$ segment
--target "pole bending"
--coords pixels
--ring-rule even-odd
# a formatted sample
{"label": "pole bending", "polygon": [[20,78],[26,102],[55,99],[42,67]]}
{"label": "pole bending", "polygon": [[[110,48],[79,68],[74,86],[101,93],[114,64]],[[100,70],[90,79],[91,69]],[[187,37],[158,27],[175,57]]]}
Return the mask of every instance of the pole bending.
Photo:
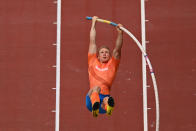
{"label": "pole bending", "polygon": [[[159,101],[158,90],[156,80],[152,66],[147,54],[143,48],[141,44],[134,35],[125,28],[123,27],[119,27],[119,28],[130,36],[136,43],[140,50],[144,56],[150,71],[152,80],[153,82],[154,90],[155,94],[156,108],[156,131],[159,131]],[[110,21],[101,19],[97,19],[98,22],[106,23],[111,25],[115,27],[119,25],[115,23]],[[92,20],[92,17],[86,17],[87,20]]]}

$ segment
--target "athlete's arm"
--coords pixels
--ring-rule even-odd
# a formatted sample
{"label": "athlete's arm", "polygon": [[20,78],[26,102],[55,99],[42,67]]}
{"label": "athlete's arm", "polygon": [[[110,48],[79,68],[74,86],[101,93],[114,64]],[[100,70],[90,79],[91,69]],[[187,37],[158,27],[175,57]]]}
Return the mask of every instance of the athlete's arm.
{"label": "athlete's arm", "polygon": [[96,32],[95,27],[97,18],[99,17],[95,16],[92,18],[92,23],[90,33],[90,38],[89,51],[90,54],[95,54],[97,49],[96,42]]}
{"label": "athlete's arm", "polygon": [[116,44],[114,49],[113,52],[113,57],[116,59],[120,59],[121,55],[121,50],[123,43],[123,31],[119,28],[123,26],[120,24],[118,24],[117,29],[118,35],[116,40]]}

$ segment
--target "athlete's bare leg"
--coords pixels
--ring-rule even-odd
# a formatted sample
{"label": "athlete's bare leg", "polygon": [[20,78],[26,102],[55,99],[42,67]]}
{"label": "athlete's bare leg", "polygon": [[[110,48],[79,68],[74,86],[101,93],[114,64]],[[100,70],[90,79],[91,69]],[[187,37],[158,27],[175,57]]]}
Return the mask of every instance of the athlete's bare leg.
{"label": "athlete's bare leg", "polygon": [[93,92],[97,92],[99,94],[101,90],[102,89],[98,86],[94,86],[96,87],[91,88],[88,93],[88,96],[91,97],[91,95]]}
{"label": "athlete's bare leg", "polygon": [[105,97],[103,100],[101,107],[104,109],[105,109],[105,106],[108,105],[108,101],[109,97]]}

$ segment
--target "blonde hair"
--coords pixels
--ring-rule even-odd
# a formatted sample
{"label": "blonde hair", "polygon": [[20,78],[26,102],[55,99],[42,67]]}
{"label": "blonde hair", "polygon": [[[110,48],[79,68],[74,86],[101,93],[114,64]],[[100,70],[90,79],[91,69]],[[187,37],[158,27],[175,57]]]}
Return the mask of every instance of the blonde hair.
{"label": "blonde hair", "polygon": [[99,55],[99,51],[104,48],[109,50],[110,55],[111,55],[111,51],[109,47],[105,45],[103,45],[99,47],[97,51],[97,57]]}

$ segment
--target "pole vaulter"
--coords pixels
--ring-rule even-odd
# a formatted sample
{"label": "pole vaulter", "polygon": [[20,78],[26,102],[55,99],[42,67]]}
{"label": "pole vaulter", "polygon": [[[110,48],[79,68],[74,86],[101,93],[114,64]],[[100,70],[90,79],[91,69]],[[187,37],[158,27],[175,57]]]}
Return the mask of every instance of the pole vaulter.
{"label": "pole vaulter", "polygon": [[[141,44],[133,34],[125,28],[124,27],[120,27],[121,30],[123,31],[133,39],[137,45],[144,56],[146,61],[149,68],[149,69],[151,76],[153,84],[155,94],[156,108],[156,131],[159,131],[159,116],[160,118],[159,113],[160,115],[159,106],[159,101],[158,90],[155,76],[150,60],[148,57],[147,53],[146,53]],[[98,18],[97,21],[100,22],[109,24],[115,27],[119,24],[117,24],[115,23],[110,21]],[[88,17],[87,15],[86,19],[88,20],[92,20],[92,17]]]}

